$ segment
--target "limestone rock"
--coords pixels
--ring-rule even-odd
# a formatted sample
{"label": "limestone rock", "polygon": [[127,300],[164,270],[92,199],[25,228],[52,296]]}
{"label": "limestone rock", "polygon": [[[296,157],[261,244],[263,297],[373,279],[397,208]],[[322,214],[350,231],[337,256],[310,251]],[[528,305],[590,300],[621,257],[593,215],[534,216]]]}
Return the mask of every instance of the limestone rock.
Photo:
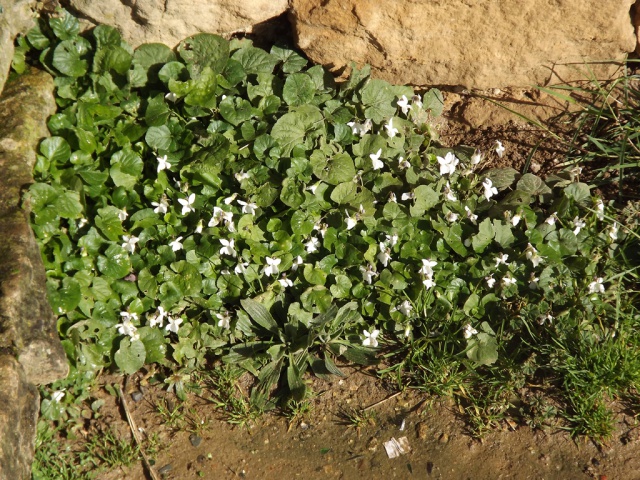
{"label": "limestone rock", "polygon": [[[621,59],[635,48],[636,42],[629,9],[635,0],[608,2],[597,0],[523,0],[515,2],[500,2],[493,0],[398,0],[382,5],[374,0],[292,0],[291,17],[299,46],[312,60],[338,72],[353,61],[360,66],[366,63],[371,64],[374,75],[394,83],[420,85],[462,85],[469,88],[482,88],[553,83],[585,78],[587,70],[583,60],[602,61]],[[615,67],[610,66],[590,66],[600,77],[609,75]]]}
{"label": "limestone rock", "polygon": [[21,366],[11,355],[0,354],[0,409],[0,480],[27,480],[31,478],[31,465],[34,453],[36,428],[39,409],[39,397],[37,388],[27,381]]}
{"label": "limestone rock", "polygon": [[66,357],[57,334],[55,318],[47,300],[44,268],[39,250],[29,224],[28,212],[21,208],[23,189],[33,182],[32,174],[38,142],[48,134],[46,118],[55,112],[55,102],[53,96],[53,80],[49,74],[42,72],[32,74],[20,76],[16,81],[7,84],[0,102],[0,170],[3,174],[0,178],[0,277],[0,351],[12,352],[22,365],[28,381],[35,384],[46,384],[65,377],[68,371]]}
{"label": "limestone rock", "polygon": [[125,40],[135,47],[142,43],[157,42],[164,43],[172,47],[185,38],[200,32],[216,33],[222,35],[240,31],[250,31],[253,26],[282,14],[287,10],[289,0],[253,0],[240,2],[235,0],[63,0],[61,4],[70,7],[71,11],[95,24],[106,24],[119,29]]}
{"label": "limestone rock", "polygon": [[18,33],[23,33],[27,31],[35,24],[33,12],[36,4],[36,0],[0,0],[0,93],[5,84],[11,64],[14,52],[14,40]]}

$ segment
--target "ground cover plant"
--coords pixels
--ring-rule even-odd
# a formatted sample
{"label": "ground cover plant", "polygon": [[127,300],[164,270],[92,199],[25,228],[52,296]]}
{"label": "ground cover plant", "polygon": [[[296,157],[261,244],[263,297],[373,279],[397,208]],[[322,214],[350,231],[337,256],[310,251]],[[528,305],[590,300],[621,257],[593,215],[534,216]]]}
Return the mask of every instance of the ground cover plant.
{"label": "ground cover plant", "polygon": [[306,375],[342,375],[338,363],[384,364],[381,372],[406,387],[458,398],[477,434],[516,408],[535,426],[543,415],[530,385],[544,385],[555,398],[564,429],[602,439],[613,431],[609,400],[622,397],[633,399],[640,372],[638,314],[635,309],[638,232],[636,216],[593,194],[575,169],[543,179],[511,168],[482,169],[487,157],[507,155],[498,138],[492,152],[442,145],[431,122],[442,111],[442,94],[435,89],[415,95],[413,89],[370,78],[368,68],[354,68],[349,80],[339,86],[321,66],[311,66],[295,51],[275,46],[268,53],[247,42],[203,33],[182,41],[175,51],[157,43],[130,48],[115,29],[102,25],[81,36],[77,20],[63,10],[20,39],[14,68],[21,70],[30,54],[55,76],[57,112],[48,122],[52,137],[42,141],[34,174],[36,181],[25,195],[45,263],[49,296],[72,370],[68,378],[43,389],[42,416],[47,421],[77,425],[101,407],[91,403],[93,379],[104,369],[130,374],[154,363],[167,368],[166,386],[183,399],[190,376],[216,359],[255,376],[250,402],[261,411],[281,400],[303,401],[307,394]]}

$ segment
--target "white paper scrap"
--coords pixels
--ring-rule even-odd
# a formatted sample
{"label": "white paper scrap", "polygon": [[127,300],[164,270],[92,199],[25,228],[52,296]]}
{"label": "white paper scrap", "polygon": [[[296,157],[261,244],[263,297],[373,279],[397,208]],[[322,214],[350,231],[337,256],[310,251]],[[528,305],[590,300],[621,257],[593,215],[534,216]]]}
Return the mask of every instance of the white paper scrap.
{"label": "white paper scrap", "polygon": [[398,439],[392,437],[389,441],[384,443],[385,450],[389,458],[392,459],[407,453],[411,451],[411,449],[408,442],[408,438],[405,436]]}

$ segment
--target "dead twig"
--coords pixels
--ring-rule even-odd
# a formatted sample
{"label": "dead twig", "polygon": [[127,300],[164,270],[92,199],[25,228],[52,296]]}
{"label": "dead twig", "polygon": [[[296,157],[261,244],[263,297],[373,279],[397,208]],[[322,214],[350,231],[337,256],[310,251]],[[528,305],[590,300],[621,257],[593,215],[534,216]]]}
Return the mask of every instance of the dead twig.
{"label": "dead twig", "polygon": [[363,411],[367,411],[376,407],[396,397],[402,393],[403,392],[397,392],[375,403],[364,408],[363,407]]}

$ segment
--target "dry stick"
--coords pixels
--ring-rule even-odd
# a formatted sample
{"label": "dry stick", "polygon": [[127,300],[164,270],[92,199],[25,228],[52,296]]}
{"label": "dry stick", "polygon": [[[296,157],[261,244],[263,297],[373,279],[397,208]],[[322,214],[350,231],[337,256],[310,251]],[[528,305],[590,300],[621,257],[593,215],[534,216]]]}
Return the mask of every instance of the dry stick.
{"label": "dry stick", "polygon": [[153,480],[160,480],[152,467],[146,454],[143,449],[139,434],[137,427],[128,407],[126,399],[125,388],[128,378],[127,376],[121,388],[119,388],[120,397],[132,434],[142,456],[144,465],[151,476]]}
{"label": "dry stick", "polygon": [[397,392],[369,406],[364,408],[363,411],[367,411],[380,405],[396,397],[402,393],[403,392]]}

